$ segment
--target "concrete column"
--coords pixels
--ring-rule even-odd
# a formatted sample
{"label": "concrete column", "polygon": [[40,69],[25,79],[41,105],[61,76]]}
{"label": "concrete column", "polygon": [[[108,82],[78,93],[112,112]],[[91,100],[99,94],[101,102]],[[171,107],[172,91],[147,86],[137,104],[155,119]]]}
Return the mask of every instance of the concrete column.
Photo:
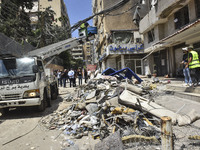
{"label": "concrete column", "polygon": [[171,78],[173,76],[176,74],[175,66],[174,63],[175,65],[175,60],[174,51],[172,47],[169,48],[168,60],[168,64],[169,70],[168,70]]}
{"label": "concrete column", "polygon": [[124,55],[121,55],[121,66],[122,68],[120,69],[125,68],[125,66]]}
{"label": "concrete column", "polygon": [[161,118],[161,136],[162,146],[162,150],[174,150],[173,140],[173,136],[172,125],[171,118],[169,117],[165,116]]}
{"label": "concrete column", "polygon": [[106,69],[106,64],[105,59],[102,63],[102,71]]}

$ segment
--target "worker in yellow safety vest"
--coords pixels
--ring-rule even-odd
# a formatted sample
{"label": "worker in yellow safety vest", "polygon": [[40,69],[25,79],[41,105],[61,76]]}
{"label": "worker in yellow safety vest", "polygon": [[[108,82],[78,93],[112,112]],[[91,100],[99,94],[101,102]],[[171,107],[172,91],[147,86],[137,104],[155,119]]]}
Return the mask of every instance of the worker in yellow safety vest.
{"label": "worker in yellow safety vest", "polygon": [[187,46],[188,52],[188,64],[185,66],[187,67],[189,66],[190,73],[192,80],[193,85],[195,86],[200,85],[200,64],[199,57],[197,52],[193,50],[193,46],[189,46],[188,48]]}

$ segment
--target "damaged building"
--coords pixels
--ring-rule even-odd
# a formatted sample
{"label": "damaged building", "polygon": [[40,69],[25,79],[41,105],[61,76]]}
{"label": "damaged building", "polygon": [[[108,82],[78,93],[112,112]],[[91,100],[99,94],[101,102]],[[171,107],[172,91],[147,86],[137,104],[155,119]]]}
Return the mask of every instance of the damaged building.
{"label": "damaged building", "polygon": [[[182,76],[182,67],[180,64],[183,55],[182,48],[188,46],[193,46],[195,51],[200,52],[199,48],[200,46],[199,29],[200,23],[199,19],[200,15],[199,9],[200,5],[200,0],[167,0],[169,1],[161,0],[130,0],[118,9],[102,15],[96,16],[93,21],[94,25],[98,28],[98,33],[95,38],[94,43],[94,48],[98,54],[98,59],[99,67],[103,70],[109,67],[114,68],[117,70],[127,67],[131,68],[135,73],[140,74],[147,75],[156,73],[159,76],[163,76],[167,75],[173,77]],[[93,0],[93,14],[111,7],[121,1],[108,0],[110,1],[100,0]]]}
{"label": "damaged building", "polygon": [[183,55],[182,48],[188,46],[193,46],[195,50],[199,52],[200,44],[199,30],[200,24],[200,19],[199,21],[200,13],[200,0],[161,0],[159,1],[155,0],[151,0],[151,7],[149,7],[149,11],[145,17],[140,21],[139,25],[139,29],[140,33],[144,35],[144,53],[148,54],[144,59],[144,74],[151,74],[156,72],[158,76],[163,76],[167,74],[172,77],[181,75],[180,70],[182,70],[182,66],[180,64]]}
{"label": "damaged building", "polygon": [[[139,29],[137,25],[138,23],[137,18],[138,14],[134,12],[138,12],[138,1],[134,0],[130,0],[118,6],[120,9],[115,9],[108,13],[101,15],[96,16],[93,20],[93,24],[98,28],[98,33],[95,38],[94,43],[94,48],[98,56],[98,64],[102,71],[109,67],[114,68],[118,70],[122,68],[128,67],[138,74],[142,74],[143,70],[141,58],[145,57],[144,56],[144,51],[143,38],[139,33]],[[104,10],[112,7],[112,6],[120,4],[121,0],[93,0],[93,14],[95,14],[102,10]]]}

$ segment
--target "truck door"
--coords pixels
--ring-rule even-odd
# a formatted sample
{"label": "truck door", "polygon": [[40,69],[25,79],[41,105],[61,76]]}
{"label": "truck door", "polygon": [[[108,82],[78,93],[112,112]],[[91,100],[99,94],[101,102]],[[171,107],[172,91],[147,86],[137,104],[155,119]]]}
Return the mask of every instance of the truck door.
{"label": "truck door", "polygon": [[37,63],[39,72],[38,71],[39,76],[39,80],[44,80],[45,81],[46,80],[45,75],[45,74],[42,61],[38,60],[37,59]]}

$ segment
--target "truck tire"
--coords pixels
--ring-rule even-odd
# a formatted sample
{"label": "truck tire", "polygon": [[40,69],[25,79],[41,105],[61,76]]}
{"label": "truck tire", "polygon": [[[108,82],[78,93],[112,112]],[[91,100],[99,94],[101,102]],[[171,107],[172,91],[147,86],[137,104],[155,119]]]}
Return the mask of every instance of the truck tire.
{"label": "truck tire", "polygon": [[52,97],[51,96],[46,98],[47,103],[47,107],[51,107],[52,105],[51,106],[51,101]]}
{"label": "truck tire", "polygon": [[40,112],[44,111],[46,109],[47,101],[47,93],[45,89],[44,93],[43,100],[42,100],[40,105],[38,107],[37,105],[37,110]]}
{"label": "truck tire", "polygon": [[5,115],[9,112],[9,108],[1,108],[0,111],[1,115]]}
{"label": "truck tire", "polygon": [[57,85],[51,85],[51,99],[53,100],[57,99],[58,95],[58,90]]}

